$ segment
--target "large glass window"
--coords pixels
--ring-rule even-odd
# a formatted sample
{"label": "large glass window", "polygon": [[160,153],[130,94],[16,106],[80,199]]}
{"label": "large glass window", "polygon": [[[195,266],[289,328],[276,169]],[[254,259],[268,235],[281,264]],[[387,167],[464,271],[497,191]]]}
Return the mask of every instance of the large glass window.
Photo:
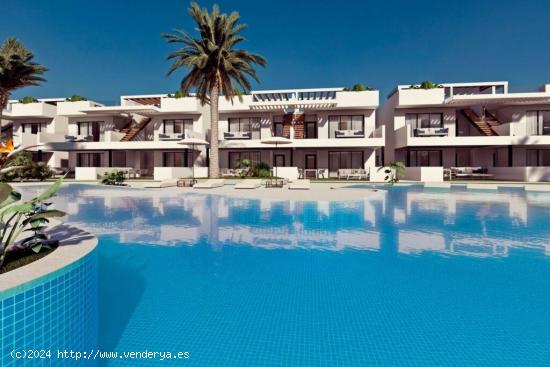
{"label": "large glass window", "polygon": [[528,149],[526,157],[526,165],[530,167],[546,167],[550,166],[550,149]]}
{"label": "large glass window", "polygon": [[228,123],[229,132],[251,132],[251,139],[260,139],[261,118],[257,117],[250,118],[229,118]]}
{"label": "large glass window", "polygon": [[411,167],[442,166],[442,152],[439,150],[414,150],[408,152],[408,163],[407,165]]}
{"label": "large glass window", "polygon": [[77,156],[77,166],[80,167],[101,167],[101,153],[78,153]]}
{"label": "large glass window", "polygon": [[35,135],[45,130],[46,126],[44,123],[21,123],[22,133],[29,133]]}
{"label": "large glass window", "polygon": [[364,168],[364,155],[362,151],[330,151],[329,154],[329,172],[336,172],[340,169],[360,169]]}
{"label": "large glass window", "polygon": [[171,152],[163,152],[163,167],[191,167],[191,155],[187,149],[183,151]]}
{"label": "large glass window", "polygon": [[550,135],[550,110],[543,110],[541,111],[528,111],[526,115],[527,127],[527,135]]}
{"label": "large glass window", "polygon": [[193,131],[193,119],[171,119],[169,120],[163,120],[163,133],[167,135],[183,135],[180,137],[184,138],[185,131]]}
{"label": "large glass window", "polygon": [[261,159],[261,155],[260,151],[237,151],[235,152],[229,152],[228,155],[229,164],[229,168],[238,168],[237,162],[244,159],[248,159],[250,162],[252,167],[259,163]]}
{"label": "large glass window", "polygon": [[333,115],[329,117],[329,138],[336,138],[336,131],[351,131],[349,130],[358,131],[364,133],[364,115]]}
{"label": "large glass window", "polygon": [[78,135],[90,136],[92,141],[99,141],[100,122],[98,121],[87,121],[83,122],[77,122],[78,130]]}
{"label": "large glass window", "polygon": [[408,113],[405,115],[406,123],[410,125],[412,129],[423,128],[443,128],[443,113]]}

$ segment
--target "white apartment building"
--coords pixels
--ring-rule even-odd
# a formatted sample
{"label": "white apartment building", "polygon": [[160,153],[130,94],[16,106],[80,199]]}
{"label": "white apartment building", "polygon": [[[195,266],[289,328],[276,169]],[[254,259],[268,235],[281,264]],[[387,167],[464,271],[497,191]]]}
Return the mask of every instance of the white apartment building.
{"label": "white apartment building", "polygon": [[2,126],[7,126],[11,125],[11,134],[15,145],[32,146],[29,150],[33,154],[33,159],[46,162],[53,167],[68,167],[68,154],[63,152],[45,151],[43,145],[52,141],[57,141],[62,140],[67,131],[67,119],[58,114],[59,107],[67,104],[64,99],[40,99],[35,102],[29,103],[21,103],[16,100],[10,100],[7,107],[3,112],[4,121],[2,121]]}
{"label": "white apartment building", "polygon": [[520,93],[509,93],[507,82],[485,82],[481,83],[446,83],[432,89],[422,89],[418,86],[399,85],[379,111],[379,123],[387,125],[386,162],[403,161],[408,168],[406,178],[436,181],[441,181],[444,167],[459,172],[463,167],[473,167],[474,171],[484,173],[486,177],[505,180],[536,181],[550,181],[550,85],[546,84],[538,92]]}
{"label": "white apartment building", "polygon": [[[68,167],[75,170],[75,178],[81,180],[95,180],[104,173],[115,168],[131,171],[137,176],[153,177],[158,180],[190,176],[193,165],[196,177],[206,177],[208,173],[208,147],[182,145],[178,142],[185,137],[196,137],[209,141],[210,131],[210,109],[194,97],[176,98],[165,94],[122,96],[118,106],[107,106],[91,101],[68,102],[63,99],[40,100],[36,103],[23,104],[12,100],[6,115],[14,121],[15,144],[31,145],[40,144],[37,159],[46,159],[51,166]],[[253,92],[231,102],[221,97],[219,126],[220,164],[222,171],[233,168],[238,160],[248,158],[254,164],[263,162],[272,167],[277,166],[279,174],[297,178],[300,172],[312,176],[335,177],[342,168],[367,168],[383,162],[384,127],[376,127],[376,111],[379,99],[378,91],[349,92],[339,88],[325,89],[284,90]],[[288,144],[278,147],[263,143],[274,136],[288,137]]]}
{"label": "white apartment building", "polygon": [[[507,82],[485,82],[481,83],[446,83],[431,89],[400,85],[379,109],[379,91],[346,91],[341,88],[302,89],[255,91],[231,101],[220,98],[219,140],[221,172],[236,168],[238,160],[249,159],[253,165],[262,162],[271,167],[277,167],[279,175],[291,178],[304,177],[337,177],[340,169],[364,169],[370,171],[371,180],[381,179],[375,168],[389,162],[402,161],[407,167],[406,179],[426,181],[442,181],[447,170],[471,167],[491,178],[503,180],[534,181],[550,181],[550,84],[545,85],[537,92],[509,93]],[[210,109],[193,96],[178,98],[165,94],[121,96],[120,105],[107,106],[91,101],[70,102],[63,99],[42,99],[32,103],[10,102],[3,117],[12,125],[15,145],[39,145],[32,149],[35,159],[46,161],[50,166],[74,169],[76,179],[93,180],[115,168],[131,171],[137,177],[153,177],[158,180],[190,176],[193,168],[197,177],[208,177],[208,147],[178,144],[183,137],[196,137],[210,141]],[[286,137],[286,145],[266,144],[274,137]]]}
{"label": "white apartment building", "polygon": [[[242,102],[237,99],[232,102],[220,100],[220,117],[219,126],[220,148],[220,166],[224,169],[235,168],[238,161],[244,158],[248,159],[254,164],[262,162],[278,169],[278,173],[293,178],[298,174],[303,177],[337,177],[339,169],[365,169],[383,163],[384,127],[376,126],[376,112],[379,102],[379,91],[345,91],[341,88],[316,89],[257,91],[243,97]],[[273,137],[283,137],[289,139],[288,143],[275,148],[273,144],[263,144]]]}
{"label": "white apartment building", "polygon": [[47,148],[53,151],[68,152],[68,166],[75,169],[75,178],[83,180],[95,180],[104,173],[115,168],[131,171],[136,177],[153,177],[159,180],[190,176],[192,171],[191,167],[195,165],[195,177],[204,177],[208,176],[207,163],[207,151],[205,146],[192,146],[177,144],[182,138],[191,136],[206,139],[209,129],[209,108],[200,104],[199,100],[194,97],[175,98],[168,95],[137,95],[133,96],[122,96],[120,106],[104,106],[91,101],[73,102],[69,104],[58,105],[58,115],[64,117],[67,121],[66,135],[60,140],[48,143]]}

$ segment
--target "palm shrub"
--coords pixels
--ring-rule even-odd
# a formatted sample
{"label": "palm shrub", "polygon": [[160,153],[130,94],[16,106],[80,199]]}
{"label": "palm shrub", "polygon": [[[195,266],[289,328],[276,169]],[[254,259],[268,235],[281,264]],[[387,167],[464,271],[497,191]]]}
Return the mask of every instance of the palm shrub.
{"label": "palm shrub", "polygon": [[167,55],[167,60],[173,60],[167,74],[169,75],[181,68],[190,69],[180,84],[180,90],[185,96],[194,89],[202,104],[209,104],[211,115],[210,144],[210,177],[219,177],[219,151],[218,128],[219,110],[218,106],[220,94],[231,102],[235,96],[242,100],[242,94],[250,93],[251,87],[249,77],[259,82],[254,65],[266,66],[266,60],[259,55],[251,53],[237,46],[246,39],[240,33],[246,28],[245,24],[239,23],[240,17],[239,13],[234,11],[229,14],[221,13],[218,6],[214,5],[211,12],[193,2],[188,11],[196,24],[199,35],[194,36],[186,31],[178,29],[174,29],[172,34],[162,35],[168,43],[182,44],[181,48]]}
{"label": "palm shrub", "polygon": [[399,177],[405,175],[405,163],[398,161],[396,162],[392,162],[385,166],[379,167],[378,171],[384,170],[383,171],[385,175],[384,180],[385,181],[391,184],[397,183],[399,181]]}
{"label": "palm shrub", "polygon": [[237,168],[241,168],[240,176],[241,178],[245,177],[249,175],[251,170],[251,162],[250,160],[245,158],[245,159],[238,160],[236,163]]}
{"label": "palm shrub", "polygon": [[7,106],[11,94],[18,89],[29,86],[35,86],[44,81],[42,76],[47,70],[45,67],[33,61],[34,56],[32,52],[26,49],[19,41],[14,38],[7,38],[0,47],[0,142],[2,139],[2,123],[3,111]]}

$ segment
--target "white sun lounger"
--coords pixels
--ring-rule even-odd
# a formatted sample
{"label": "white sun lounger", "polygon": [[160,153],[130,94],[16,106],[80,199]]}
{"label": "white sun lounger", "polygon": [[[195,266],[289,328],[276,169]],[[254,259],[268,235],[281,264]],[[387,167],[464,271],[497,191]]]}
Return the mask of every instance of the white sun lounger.
{"label": "white sun lounger", "polygon": [[235,189],[256,189],[262,186],[262,180],[260,179],[247,179],[241,181],[234,186]]}
{"label": "white sun lounger", "polygon": [[195,189],[210,189],[224,186],[226,180],[222,179],[210,179],[201,182],[197,182],[193,187]]}
{"label": "white sun lounger", "polygon": [[304,179],[300,180],[297,180],[290,183],[289,182],[288,188],[291,190],[309,190],[310,188],[310,180],[308,179]]}
{"label": "white sun lounger", "polygon": [[159,188],[176,187],[178,179],[171,179],[167,180],[164,180],[157,184],[146,186],[146,188]]}

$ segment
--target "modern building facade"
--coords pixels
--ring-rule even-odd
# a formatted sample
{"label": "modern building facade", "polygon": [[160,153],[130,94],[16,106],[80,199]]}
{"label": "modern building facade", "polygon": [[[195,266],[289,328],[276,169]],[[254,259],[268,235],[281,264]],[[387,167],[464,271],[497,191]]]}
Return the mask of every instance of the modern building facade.
{"label": "modern building facade", "polygon": [[[508,82],[487,82],[485,83],[445,83],[431,89],[422,89],[419,85],[411,86],[400,85],[390,95],[386,103],[379,111],[380,123],[387,125],[386,157],[387,161],[402,161],[409,167],[439,167],[448,169],[475,168],[489,177],[527,181],[550,180],[550,170],[542,167],[550,167],[550,85],[544,85],[538,92],[520,93],[508,92]],[[438,170],[432,170],[432,174],[440,175]]]}
{"label": "modern building facade", "polygon": [[[337,177],[339,169],[365,169],[383,163],[384,127],[376,125],[376,112],[379,102],[379,91],[350,92],[339,88],[323,89],[279,90],[254,92],[232,103],[223,99],[220,103],[219,135],[220,139],[220,164],[223,170],[237,167],[239,160],[248,159],[253,164],[263,162],[273,167],[297,167],[301,176]],[[265,144],[273,137],[282,137],[289,140],[286,144],[275,147],[271,144]]]}
{"label": "modern building facade", "polygon": [[[453,170],[470,167],[492,178],[505,180],[550,181],[550,84],[544,85],[539,91],[526,93],[510,93],[507,82],[484,82],[480,83],[445,83],[426,90],[417,85],[397,87],[379,108],[379,91],[347,91],[342,88],[300,89],[256,91],[230,101],[220,98],[218,130],[221,173],[237,168],[241,160],[246,159],[253,165],[262,162],[271,167],[277,167],[279,175],[293,179],[314,177],[335,178],[344,169],[360,169],[370,173],[371,180],[381,179],[376,167],[395,161],[405,162],[407,169],[406,178],[427,181],[442,181]],[[31,149],[35,159],[47,162],[50,166],[74,169],[76,179],[95,180],[104,173],[115,168],[125,169],[136,177],[152,177],[157,180],[191,176],[193,168],[197,177],[208,177],[208,146],[181,145],[181,139],[192,137],[209,141],[211,133],[210,109],[193,96],[177,98],[166,94],[121,96],[120,105],[108,106],[92,101],[70,102],[62,98],[43,99],[30,103],[11,101],[4,113],[3,129],[11,128],[15,145],[38,146]],[[275,138],[284,138],[286,144],[270,144]]]}

